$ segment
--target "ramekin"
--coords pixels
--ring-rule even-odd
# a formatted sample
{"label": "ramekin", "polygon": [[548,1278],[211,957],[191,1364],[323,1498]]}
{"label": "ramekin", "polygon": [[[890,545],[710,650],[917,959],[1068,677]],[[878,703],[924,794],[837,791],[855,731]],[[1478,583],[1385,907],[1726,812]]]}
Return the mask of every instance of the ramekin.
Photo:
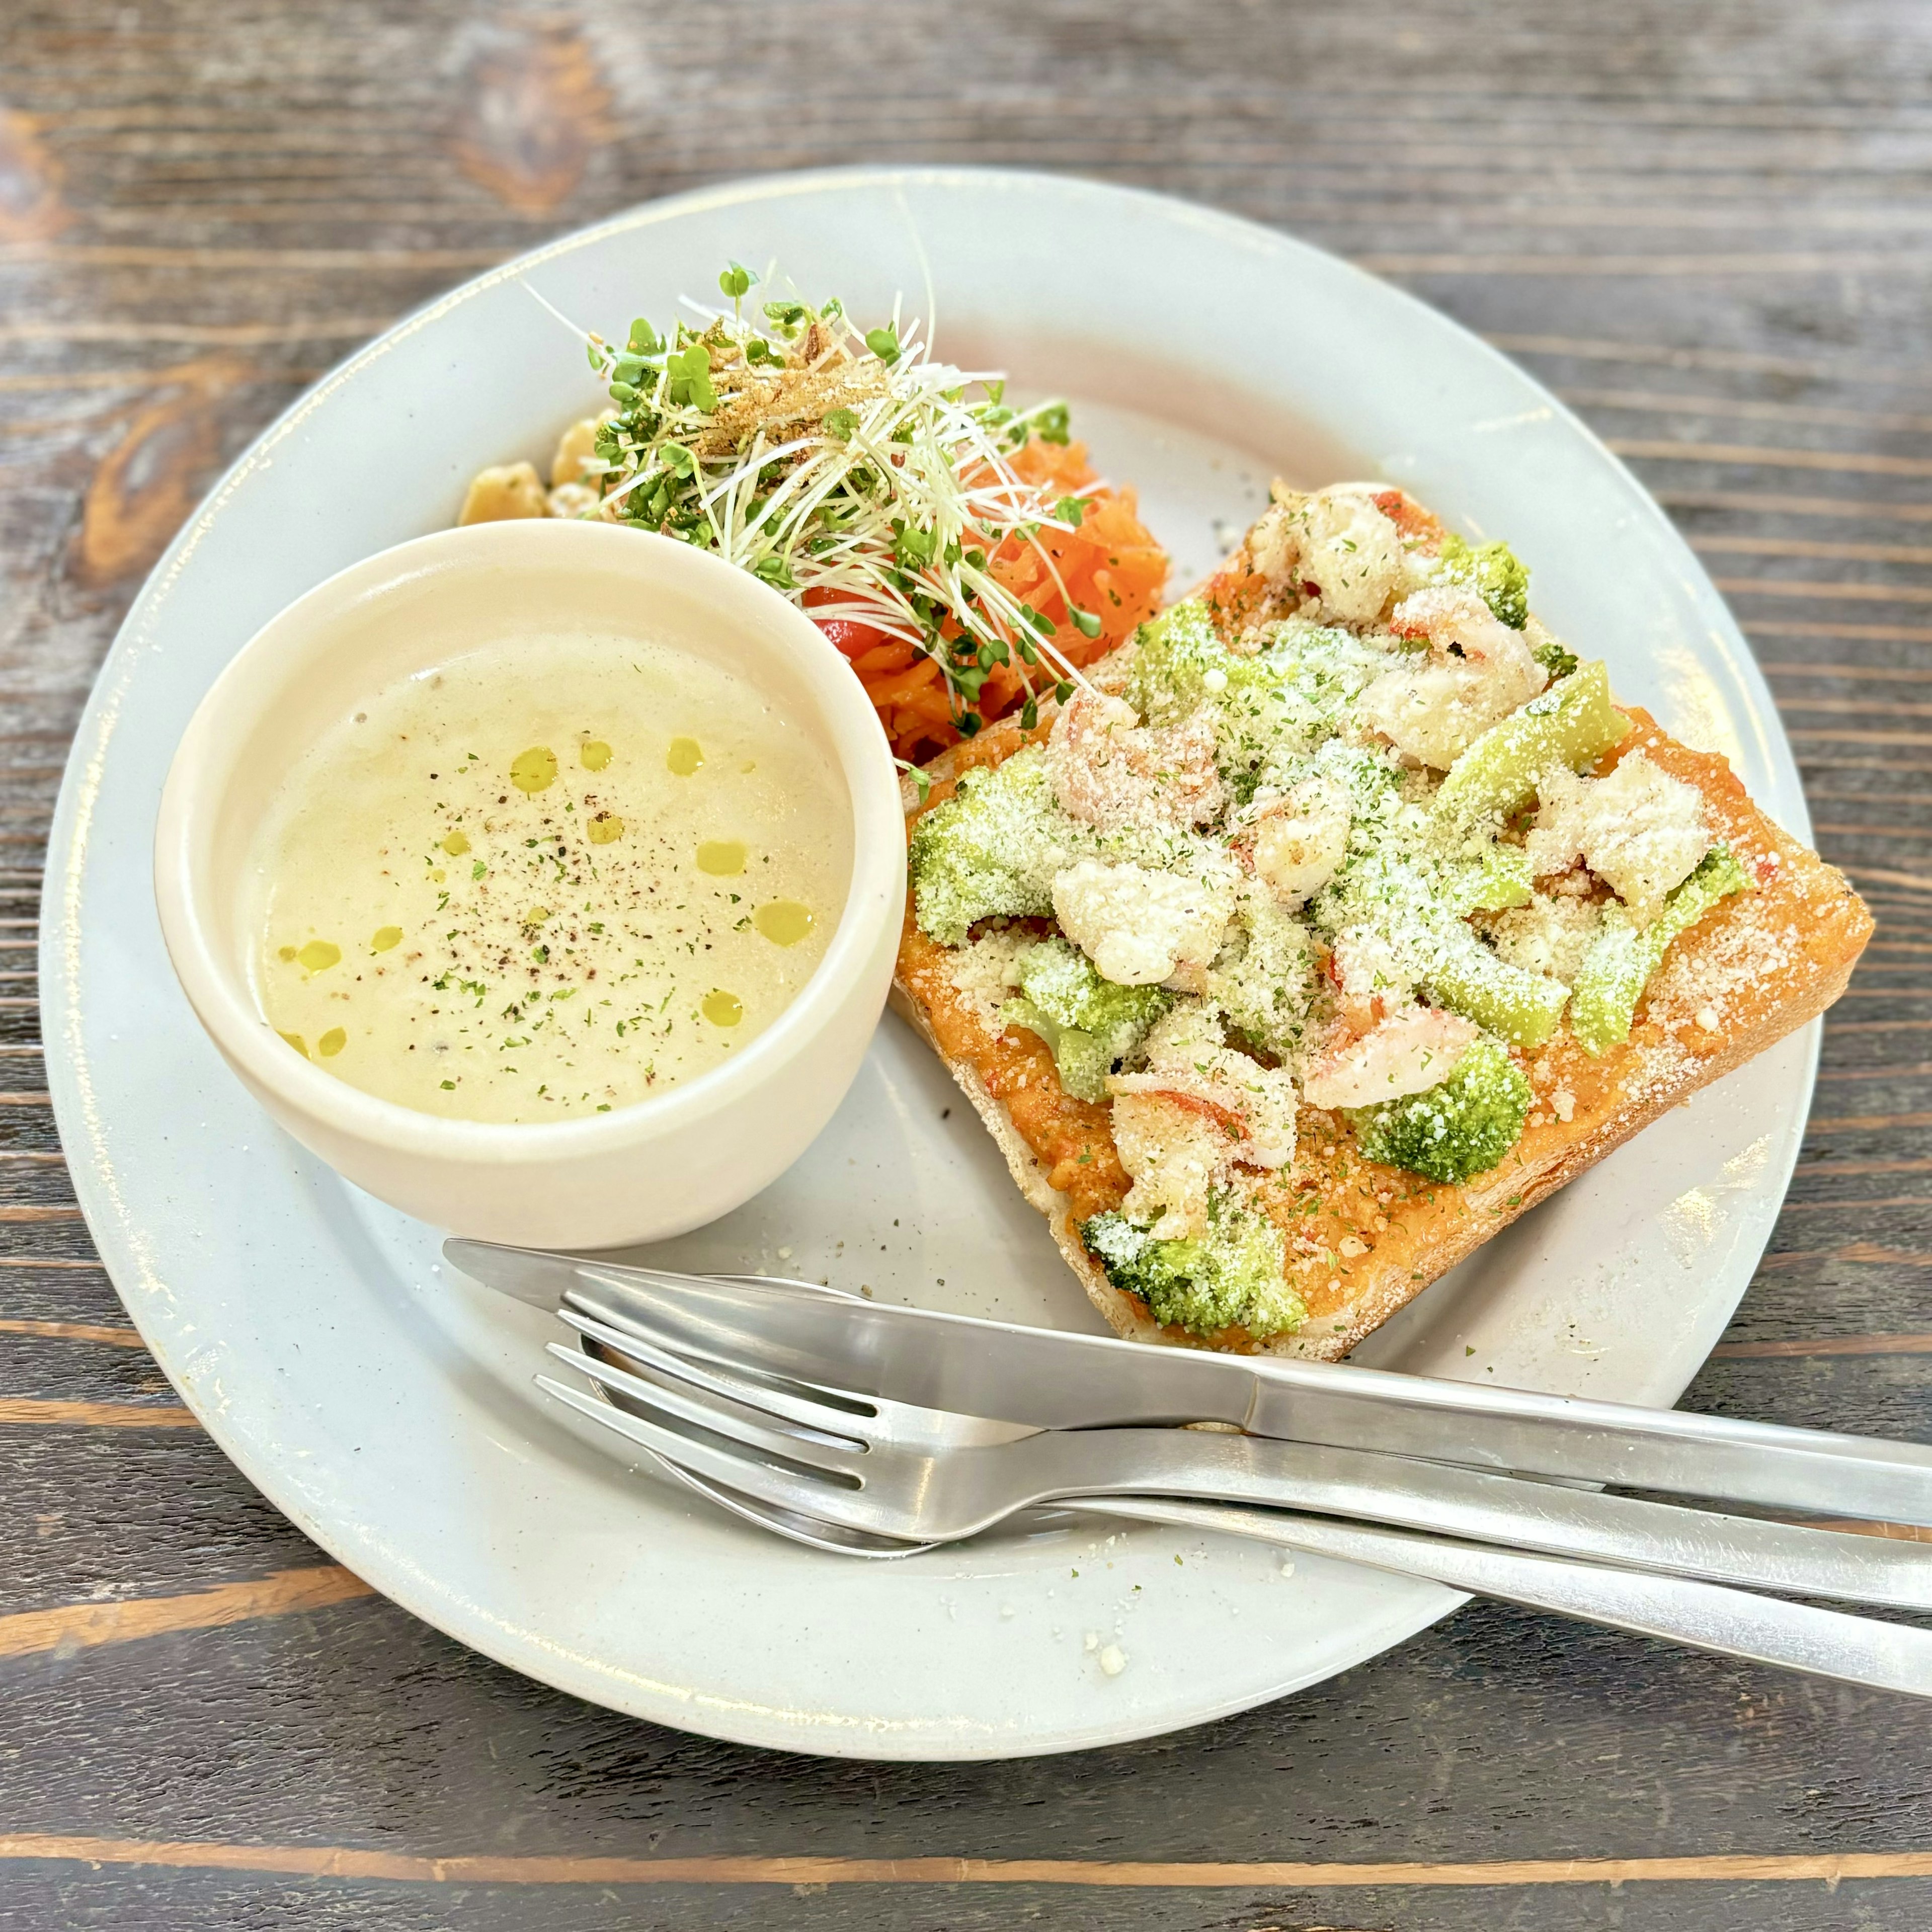
{"label": "ramekin", "polygon": [[[449,530],[387,550],[322,583],[268,622],[226,668],[196,711],[176,753],[161,800],[154,856],[155,889],[166,948],[194,1010],[230,1066],[278,1124],[358,1187],[437,1227],[483,1239],[531,1246],[596,1249],[662,1239],[712,1221],[758,1193],[797,1157],[832,1116],[856,1075],[886,998],[904,913],[906,851],[897,778],[880,724],[850,664],[803,614],[769,587],[712,555],[658,536],[596,523],[529,519]],[[764,1033],[724,1064],[643,1102],[588,1118],[527,1125],[449,1120],[367,1094],[290,1050],[266,1019],[251,990],[245,877],[253,836],[284,775],[332,723],[386,685],[520,627],[580,625],[600,632],[626,632],[728,664],[818,740],[846,786],[852,825],[852,871],[845,905],[821,963],[791,1004]]]}

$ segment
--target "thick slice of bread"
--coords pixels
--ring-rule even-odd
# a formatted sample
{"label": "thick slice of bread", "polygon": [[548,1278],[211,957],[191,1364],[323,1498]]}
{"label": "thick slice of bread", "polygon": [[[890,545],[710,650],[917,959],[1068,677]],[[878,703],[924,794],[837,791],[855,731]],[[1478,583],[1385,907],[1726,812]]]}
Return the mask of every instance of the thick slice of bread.
{"label": "thick slice of bread", "polygon": [[[934,1046],[1004,1153],[1017,1186],[1043,1214],[1067,1262],[1116,1332],[1130,1339],[1335,1360],[1501,1228],[1700,1088],[1728,1072],[1817,1015],[1840,993],[1872,928],[1869,914],[1842,875],[1759,812],[1724,759],[1679,745],[1634,709],[1634,730],[1599,770],[1636,749],[1703,794],[1711,825],[1743,863],[1754,889],[1724,902],[1675,944],[1652,983],[1628,1043],[1592,1060],[1562,1028],[1547,1046],[1522,1058],[1538,1099],[1522,1139],[1497,1169],[1452,1186],[1366,1160],[1342,1117],[1304,1107],[1295,1162],[1265,1185],[1265,1209],[1289,1238],[1289,1276],[1309,1305],[1310,1317],[1298,1332],[1257,1344],[1238,1329],[1204,1339],[1155,1322],[1142,1302],[1114,1287],[1081,1240],[1078,1226],[1093,1214],[1118,1205],[1129,1185],[1114,1148],[1108,1109],[1066,1095],[1046,1044],[1022,1029],[1000,1032],[986,1002],[953,981],[954,956],[918,932],[909,908],[894,1004]],[[1007,722],[955,748],[928,768],[932,789],[922,805],[907,790],[910,817],[950,795],[963,770],[1000,762],[1051,724],[1047,716],[1030,735]]]}

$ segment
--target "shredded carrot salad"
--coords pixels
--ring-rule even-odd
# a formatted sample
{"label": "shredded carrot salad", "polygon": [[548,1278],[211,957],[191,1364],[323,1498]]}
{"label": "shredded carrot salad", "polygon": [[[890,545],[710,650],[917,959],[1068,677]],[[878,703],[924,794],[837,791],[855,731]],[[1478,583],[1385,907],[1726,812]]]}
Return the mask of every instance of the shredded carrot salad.
{"label": "shredded carrot salad", "polygon": [[[1034,547],[1011,536],[991,556],[992,571],[1006,588],[1054,623],[1058,654],[1077,668],[1091,664],[1123,642],[1157,609],[1170,567],[1167,554],[1138,518],[1134,490],[1100,484],[1082,443],[1054,444],[1036,437],[1006,459],[1021,479],[1039,488],[1044,506],[1068,496],[1081,496],[1085,512],[1077,530],[1041,529]],[[821,623],[830,640],[849,658],[884,724],[895,756],[918,763],[959,740],[946,684],[939,663],[915,646],[862,622],[836,618]],[[988,724],[1014,709],[1024,697],[1020,674],[1010,662],[994,668],[980,692],[979,712]],[[1088,639],[1070,621],[1070,603],[1100,617],[1100,632]]]}

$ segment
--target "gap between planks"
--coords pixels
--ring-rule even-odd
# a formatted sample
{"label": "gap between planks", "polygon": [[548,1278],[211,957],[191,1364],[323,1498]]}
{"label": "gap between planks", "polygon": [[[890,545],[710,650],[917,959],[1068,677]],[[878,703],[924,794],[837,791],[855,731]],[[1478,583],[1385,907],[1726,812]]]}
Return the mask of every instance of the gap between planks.
{"label": "gap between planks", "polygon": [[1723,370],[1742,373],[1792,375],[1810,380],[1866,385],[1927,386],[1927,373],[1922,367],[1808,360],[1759,352],[1622,341],[1612,339],[1498,333],[1486,339],[1506,352],[1540,354],[1637,365]]}
{"label": "gap between planks", "polygon": [[1926,258],[1919,249],[1900,249],[1890,251],[1781,251],[1697,254],[1665,253],[1571,254],[1499,252],[1486,254],[1386,253],[1354,254],[1350,258],[1357,266],[1377,275],[1397,276],[1442,274],[1509,277],[1616,277],[1706,278],[1730,276],[1829,275],[1850,273],[1920,272]]}
{"label": "gap between planks", "polygon": [[424,1856],[353,1846],[293,1846],[14,1834],[0,1835],[0,1858],[188,1868],[434,1884],[801,1886],[1039,1886],[1132,1889],[1210,1889],[1520,1887],[1676,1883],[1823,1883],[1932,1877],[1932,1851],[1427,1862],[1156,1862],[943,1857],[878,1858],[707,1856],[643,1858],[609,1856],[468,1854]]}
{"label": "gap between planks", "polygon": [[1899,502],[1862,497],[1795,496],[1777,494],[1656,488],[1650,492],[1660,504],[1676,508],[1712,509],[1752,514],[1835,518],[1852,518],[1873,521],[1932,522],[1932,502]]}
{"label": "gap between planks", "polygon": [[1624,458],[1775,468],[1788,468],[1917,478],[1932,477],[1932,460],[1874,453],[1812,450],[1789,447],[1708,442],[1670,439],[1606,439],[1610,448]]}
{"label": "gap between planks", "polygon": [[207,1629],[304,1611],[375,1594],[372,1587],[341,1566],[330,1564],[280,1570],[267,1576],[176,1595],[70,1604],[0,1616],[0,1658],[74,1652],[172,1633]]}
{"label": "gap between planks", "polygon": [[1823,1357],[1932,1354],[1932,1334],[1900,1334],[1718,1343],[1712,1350],[1711,1359],[1773,1359]]}

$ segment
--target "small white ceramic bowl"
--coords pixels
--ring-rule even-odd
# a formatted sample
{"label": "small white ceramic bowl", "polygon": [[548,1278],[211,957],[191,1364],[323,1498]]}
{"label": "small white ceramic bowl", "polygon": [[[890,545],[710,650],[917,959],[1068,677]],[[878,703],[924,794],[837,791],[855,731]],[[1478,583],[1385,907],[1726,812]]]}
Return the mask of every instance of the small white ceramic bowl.
{"label": "small white ceramic bowl", "polygon": [[[431,1224],[475,1237],[526,1245],[597,1249],[660,1239],[701,1226],[743,1203],[789,1166],[827,1122],[857,1073],[887,992],[903,916],[906,850],[896,776],[878,720],[847,662],[802,613],[743,572],[678,542],[608,525],[531,519],[450,530],[384,551],[316,586],[268,623],[230,664],[196,711],[174,758],[161,801],[155,848],[155,889],[167,950],[196,1015],[230,1065],[275,1120],[357,1186]],[[658,1096],[607,1114],[548,1124],[450,1121],[368,1095],[290,1052],[265,1018],[250,990],[244,880],[253,836],[280,781],[328,724],[386,684],[525,626],[552,631],[575,620],[598,632],[628,632],[724,663],[765,692],[818,741],[845,781],[851,820],[853,868],[844,908],[822,962],[789,1007],[737,1057]]]}

